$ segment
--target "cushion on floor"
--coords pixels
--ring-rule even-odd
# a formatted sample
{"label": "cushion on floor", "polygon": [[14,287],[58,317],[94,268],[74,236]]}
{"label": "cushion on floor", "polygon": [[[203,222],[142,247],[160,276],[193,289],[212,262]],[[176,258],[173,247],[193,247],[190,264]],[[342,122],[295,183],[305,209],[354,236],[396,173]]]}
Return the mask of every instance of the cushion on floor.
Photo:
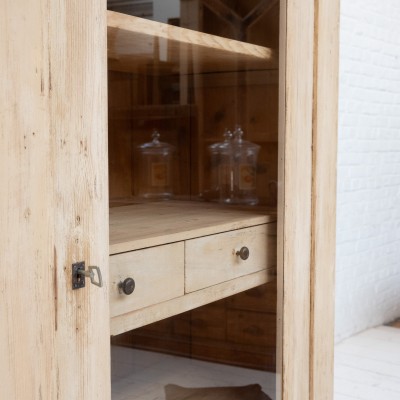
{"label": "cushion on floor", "polygon": [[165,385],[166,400],[272,400],[261,389],[260,384],[254,384],[245,386],[227,387],[218,387],[196,388],[187,388],[172,384]]}

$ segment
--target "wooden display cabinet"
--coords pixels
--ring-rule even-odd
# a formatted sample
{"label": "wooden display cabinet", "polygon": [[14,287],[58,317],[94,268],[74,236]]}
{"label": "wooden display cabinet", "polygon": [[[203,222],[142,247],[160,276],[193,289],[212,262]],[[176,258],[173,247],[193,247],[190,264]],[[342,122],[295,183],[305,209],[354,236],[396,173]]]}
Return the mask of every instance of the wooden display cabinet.
{"label": "wooden display cabinet", "polygon": [[[338,1],[326,0],[234,1],[182,0],[182,28],[106,11],[106,3],[95,0],[52,3],[42,0],[34,3],[5,0],[4,12],[0,16],[0,56],[4,63],[0,92],[1,204],[1,263],[0,276],[0,373],[5,384],[0,385],[0,399],[110,399],[110,337],[188,311],[201,321],[205,317],[201,306],[214,307],[205,312],[231,314],[245,303],[250,316],[254,304],[246,295],[276,281],[276,355],[277,397],[283,400],[332,400],[333,352],[333,294],[335,219],[335,175],[337,100]],[[240,122],[248,139],[261,145],[257,177],[260,206],[239,208],[219,205],[207,191],[210,185],[207,146],[220,140],[224,127]],[[134,147],[148,140],[156,120],[164,140],[176,145],[180,155],[175,189],[176,199],[160,204],[137,201]],[[87,283],[85,288],[72,290],[72,264],[82,262],[100,267],[104,284],[101,289]],[[129,276],[135,278],[139,300],[118,293],[118,284]],[[235,252],[250,246],[250,258],[244,261]],[[154,261],[162,260],[166,270],[154,269]],[[245,340],[240,332],[232,335],[233,341]],[[229,359],[229,344],[221,358]],[[204,332],[197,331],[197,338],[204,339]],[[262,335],[265,347],[271,340]],[[205,348],[200,339],[194,345]]]}
{"label": "wooden display cabinet", "polygon": [[[230,259],[232,250],[228,246],[225,260],[211,250],[201,255],[201,248],[210,246],[194,238],[225,233],[229,243],[228,231],[248,228],[248,231],[240,230],[242,237],[234,246],[244,245],[258,237],[259,243],[253,246],[265,247],[266,240],[276,232],[276,224],[261,229],[255,226],[276,222],[276,195],[278,136],[278,91],[277,50],[243,42],[121,14],[108,12],[109,108],[110,204],[125,202],[144,202],[137,198],[137,168],[135,148],[149,138],[152,126],[158,129],[165,140],[177,147],[179,167],[174,170],[176,201],[148,203],[111,209],[110,220],[111,255],[123,252],[181,241],[185,248],[185,281],[184,294],[230,280],[235,276],[217,277],[214,282],[199,283],[210,273],[205,271],[206,265],[216,265],[234,261],[237,257]],[[263,207],[249,207],[245,210],[220,206],[214,202],[219,198],[209,198],[210,176],[208,145],[222,140],[223,127],[231,127],[240,122],[247,133],[246,140],[256,140],[261,147],[257,170],[258,196]],[[272,243],[267,252],[258,257],[259,248],[250,249],[252,256],[243,266],[248,273],[276,267],[276,244]],[[190,11],[183,7],[181,19],[183,25],[195,24],[189,17]],[[164,61],[159,60],[162,46],[166,55]],[[267,101],[266,111],[256,104]],[[278,2],[275,2],[275,15],[279,15]],[[210,240],[225,240],[223,235]],[[198,271],[191,278],[191,269]],[[260,15],[260,23],[266,23]],[[182,2],[187,7],[189,2]]]}
{"label": "wooden display cabinet", "polygon": [[[111,333],[115,335],[158,321],[162,321],[114,338],[113,343],[262,369],[276,371],[276,283],[276,221],[278,153],[278,85],[279,1],[269,2],[268,7],[242,2],[243,28],[230,23],[225,12],[239,17],[229,5],[218,2],[182,1],[179,23],[183,28],[112,12],[108,12],[110,202],[120,207],[112,208],[110,213]],[[257,193],[261,205],[245,208],[218,205],[211,189],[209,145],[221,141],[224,128],[233,128],[239,122],[245,131],[245,139],[256,142],[260,147],[257,169]],[[178,149],[179,167],[175,171],[177,201],[151,203],[121,207],[125,203],[142,201],[137,197],[138,169],[136,146],[150,139],[151,128],[158,128],[164,139]],[[259,289],[273,299],[269,303],[260,298],[257,309],[246,307],[246,299]],[[127,296],[117,287],[131,277],[136,281],[135,292]],[[243,261],[235,253],[247,245],[250,251],[250,260]],[[220,300],[267,283],[271,284],[228,300]],[[247,36],[252,43],[235,40],[239,35],[243,41]],[[260,33],[260,26],[268,26],[268,31]],[[213,321],[214,315],[218,308],[220,318]],[[174,338],[175,326],[182,327]],[[187,314],[165,320],[183,312]]]}

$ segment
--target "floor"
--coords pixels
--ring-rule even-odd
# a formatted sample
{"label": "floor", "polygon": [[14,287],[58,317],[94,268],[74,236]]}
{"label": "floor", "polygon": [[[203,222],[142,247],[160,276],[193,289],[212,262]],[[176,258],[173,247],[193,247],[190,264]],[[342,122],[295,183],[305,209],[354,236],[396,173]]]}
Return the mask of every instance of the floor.
{"label": "floor", "polygon": [[382,326],[377,328],[373,328],[344,341],[338,345],[335,350],[335,395],[334,400],[400,400],[400,329],[394,327]]}
{"label": "floor", "polygon": [[[112,351],[112,382],[113,400],[164,400],[164,386],[169,383],[190,387],[211,386],[237,386],[255,383],[260,383],[263,387],[264,392],[274,399],[275,385],[275,378],[274,374],[171,356],[113,346]],[[335,393],[334,400],[400,400],[400,329],[393,327],[383,326],[371,329],[344,341],[335,348]]]}
{"label": "floor", "polygon": [[262,386],[264,391],[274,400],[275,384],[275,375],[270,373],[211,363],[155,353],[112,346],[112,400],[164,400],[164,385],[172,383],[188,387],[231,386],[237,386],[258,383]]}

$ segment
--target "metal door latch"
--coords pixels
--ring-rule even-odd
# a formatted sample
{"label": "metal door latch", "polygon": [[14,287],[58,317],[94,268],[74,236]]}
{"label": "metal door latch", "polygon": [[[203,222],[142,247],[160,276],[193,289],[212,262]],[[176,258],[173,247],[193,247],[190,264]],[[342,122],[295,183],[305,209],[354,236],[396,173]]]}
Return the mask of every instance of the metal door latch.
{"label": "metal door latch", "polygon": [[[80,262],[72,264],[72,286],[73,290],[85,287],[85,278],[90,278],[92,284],[99,287],[103,286],[102,276],[100,268],[96,266],[89,266],[87,271],[85,268],[85,262]],[[96,271],[98,279],[96,282],[95,275],[94,271]]]}

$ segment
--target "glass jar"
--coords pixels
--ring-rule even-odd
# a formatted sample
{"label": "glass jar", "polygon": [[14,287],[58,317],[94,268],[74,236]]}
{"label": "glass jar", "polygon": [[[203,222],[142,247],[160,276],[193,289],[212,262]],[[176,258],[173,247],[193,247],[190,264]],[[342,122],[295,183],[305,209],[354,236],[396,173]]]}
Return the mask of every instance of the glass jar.
{"label": "glass jar", "polygon": [[218,181],[219,201],[223,203],[233,204],[235,202],[234,183],[234,171],[232,139],[233,135],[229,130],[226,130],[224,134],[224,141],[218,145]]}
{"label": "glass jar", "polygon": [[245,204],[254,205],[258,203],[258,198],[256,194],[257,159],[260,148],[260,146],[251,142],[243,140],[243,130],[238,126],[234,132],[232,141],[234,186],[234,202],[238,204]]}
{"label": "glass jar", "polygon": [[136,151],[138,159],[138,196],[146,199],[159,200],[169,199],[173,197],[173,182],[172,177],[173,161],[176,148],[168,143],[160,142],[160,136],[159,132],[155,130],[152,135],[152,141],[141,145],[137,146]]}
{"label": "glass jar", "polygon": [[243,130],[238,126],[235,130],[233,135],[230,131],[226,130],[224,134],[224,142],[212,144],[208,148],[210,157],[211,173],[211,192],[217,193],[216,197],[220,202],[230,204],[245,204],[254,205],[258,203],[258,198],[256,194],[256,188],[257,162],[260,145],[243,140]]}
{"label": "glass jar", "polygon": [[232,167],[232,162],[231,141],[233,136],[231,132],[225,129],[224,136],[224,141],[212,144],[213,145],[208,146],[208,151],[210,158],[210,178],[209,197],[213,200],[219,200],[222,202],[229,202],[233,195],[233,186],[231,176],[233,172]]}

